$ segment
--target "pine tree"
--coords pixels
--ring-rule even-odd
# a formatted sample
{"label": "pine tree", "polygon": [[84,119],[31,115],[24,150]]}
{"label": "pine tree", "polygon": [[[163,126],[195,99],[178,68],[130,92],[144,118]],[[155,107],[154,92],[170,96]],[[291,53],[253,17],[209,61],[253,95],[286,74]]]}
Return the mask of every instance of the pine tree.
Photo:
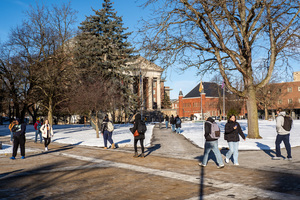
{"label": "pine tree", "polygon": [[106,111],[113,111],[118,108],[124,108],[131,109],[127,102],[131,102],[134,98],[131,90],[132,78],[130,74],[131,67],[126,64],[137,58],[134,55],[134,50],[128,40],[130,33],[126,33],[127,28],[123,27],[122,17],[119,17],[113,8],[110,0],[104,0],[101,10],[94,10],[94,15],[89,16],[81,23],[80,32],[76,39],[75,48],[75,60],[78,71],[81,77],[80,82],[82,84],[94,84],[100,77],[105,80],[109,80],[109,85],[107,85],[107,98],[115,97],[110,100],[107,105],[101,104],[101,108],[91,108],[91,110]]}

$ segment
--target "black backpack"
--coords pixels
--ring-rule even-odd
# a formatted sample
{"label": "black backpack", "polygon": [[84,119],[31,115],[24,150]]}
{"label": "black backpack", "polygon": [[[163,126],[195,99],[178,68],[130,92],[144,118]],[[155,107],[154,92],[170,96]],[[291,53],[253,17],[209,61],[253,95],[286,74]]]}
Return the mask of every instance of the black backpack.
{"label": "black backpack", "polygon": [[144,121],[141,121],[139,125],[138,126],[138,130],[137,130],[139,134],[144,134],[147,130],[147,129],[146,125]]}
{"label": "black backpack", "polygon": [[284,122],[283,126],[282,126],[284,130],[289,131],[291,130],[293,121],[291,117],[287,116],[284,116]]}

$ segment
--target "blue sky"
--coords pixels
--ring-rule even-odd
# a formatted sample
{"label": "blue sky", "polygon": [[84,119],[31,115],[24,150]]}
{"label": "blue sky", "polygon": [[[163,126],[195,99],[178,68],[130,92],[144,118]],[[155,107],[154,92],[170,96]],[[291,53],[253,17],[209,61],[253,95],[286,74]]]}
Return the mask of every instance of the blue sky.
{"label": "blue sky", "polygon": [[[0,19],[0,41],[4,41],[6,40],[10,30],[13,27],[20,24],[24,18],[24,12],[28,9],[30,4],[34,5],[37,0],[0,0],[1,6]],[[166,79],[165,85],[170,87],[172,89],[171,94],[171,99],[178,98],[180,88],[185,96],[190,90],[191,90],[199,83],[201,78],[204,81],[210,81],[212,77],[209,75],[202,77],[196,76],[196,69],[188,69],[183,73],[175,66],[168,69],[164,75]],[[150,11],[139,7],[143,0],[111,0],[111,2],[114,2],[113,7],[118,12],[118,16],[123,16],[124,27],[129,27],[128,31],[132,32],[136,31],[139,24],[139,20],[143,17],[143,18],[147,18],[147,16],[151,15]],[[98,10],[102,8],[102,0],[71,0],[71,6],[73,9],[78,11],[77,18],[77,26],[86,18],[84,17],[89,15],[94,14],[91,8]],[[60,5],[62,3],[68,3],[69,0],[46,0],[42,1],[38,1],[50,6],[54,4]],[[300,71],[299,65],[294,67],[294,71]],[[135,35],[134,33],[131,35]]]}

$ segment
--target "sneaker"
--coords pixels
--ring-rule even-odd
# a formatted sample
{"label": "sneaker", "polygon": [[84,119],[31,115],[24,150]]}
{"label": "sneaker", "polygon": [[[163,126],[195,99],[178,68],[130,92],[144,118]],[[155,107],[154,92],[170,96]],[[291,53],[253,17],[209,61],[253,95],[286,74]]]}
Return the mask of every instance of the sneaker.
{"label": "sneaker", "polygon": [[21,159],[25,159],[25,156],[22,156]]}
{"label": "sneaker", "polygon": [[240,164],[238,163],[234,163],[234,165],[238,166]]}
{"label": "sneaker", "polygon": [[216,167],[219,169],[224,168],[224,165],[220,165]]}
{"label": "sneaker", "polygon": [[272,160],[281,160],[281,157],[280,157],[274,156],[276,157],[272,157]]}
{"label": "sneaker", "polygon": [[133,157],[136,158],[138,157],[138,153],[136,151],[135,154],[134,153]]}
{"label": "sneaker", "polygon": [[292,161],[292,158],[284,158],[284,160]]}
{"label": "sneaker", "polygon": [[49,148],[45,147],[45,151],[48,151],[48,149]]}
{"label": "sneaker", "polygon": [[141,158],[145,158],[144,154],[143,152],[140,156]]}
{"label": "sneaker", "polygon": [[104,149],[107,149],[107,147],[104,147]]}
{"label": "sneaker", "polygon": [[205,167],[207,166],[202,163],[199,163],[199,166],[204,167]]}
{"label": "sneaker", "polygon": [[15,157],[13,156],[11,157],[10,158],[10,159],[15,160]]}
{"label": "sneaker", "polygon": [[224,161],[226,161],[224,162],[228,164],[229,163],[229,159],[227,158],[226,157]]}
{"label": "sneaker", "polygon": [[115,149],[116,148],[114,142],[111,146],[112,149]]}

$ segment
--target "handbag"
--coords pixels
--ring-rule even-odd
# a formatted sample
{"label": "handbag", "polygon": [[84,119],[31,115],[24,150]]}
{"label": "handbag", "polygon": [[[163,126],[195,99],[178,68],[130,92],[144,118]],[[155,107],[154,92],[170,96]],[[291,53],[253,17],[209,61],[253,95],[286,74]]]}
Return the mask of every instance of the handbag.
{"label": "handbag", "polygon": [[134,132],[134,136],[136,136],[134,137],[139,136],[139,134],[137,130]]}

